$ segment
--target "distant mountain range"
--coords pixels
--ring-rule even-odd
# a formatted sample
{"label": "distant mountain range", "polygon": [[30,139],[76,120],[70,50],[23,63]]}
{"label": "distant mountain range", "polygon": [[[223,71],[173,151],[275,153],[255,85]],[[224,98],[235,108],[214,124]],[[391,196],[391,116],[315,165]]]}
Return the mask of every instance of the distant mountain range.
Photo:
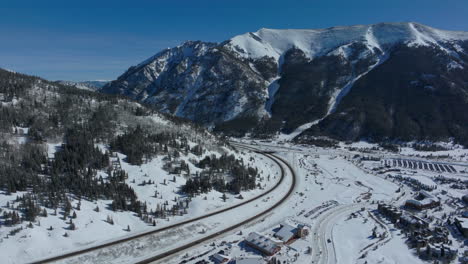
{"label": "distant mountain range", "polygon": [[58,83],[71,86],[75,86],[77,88],[95,91],[100,89],[104,87],[109,81],[104,80],[84,81],[80,82],[68,81],[59,80],[61,81],[57,81]]}
{"label": "distant mountain range", "polygon": [[221,43],[190,41],[176,47],[164,50],[136,66],[132,66],[116,80],[109,83],[100,90],[105,93],[120,94],[151,104],[158,110],[195,121],[216,130],[235,135],[252,134],[266,136],[283,132],[301,139],[323,135],[345,140],[369,139],[374,140],[394,139],[401,140],[444,140],[453,138],[468,143],[468,33],[440,30],[416,23],[380,23],[371,25],[361,25],[323,29],[285,30],[265,29],[240,35]]}

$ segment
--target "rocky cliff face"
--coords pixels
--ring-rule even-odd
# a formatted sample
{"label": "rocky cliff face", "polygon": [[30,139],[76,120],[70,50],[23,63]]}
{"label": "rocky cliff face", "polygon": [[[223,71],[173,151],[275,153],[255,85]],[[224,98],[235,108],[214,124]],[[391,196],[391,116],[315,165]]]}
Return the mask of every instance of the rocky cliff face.
{"label": "rocky cliff face", "polygon": [[[103,88],[102,92],[123,94],[154,105],[159,110],[190,119],[216,129],[227,131],[269,133],[280,131],[290,133],[300,127],[307,130],[302,136],[322,134],[349,139],[368,137],[422,138],[459,136],[457,131],[466,131],[465,118],[457,113],[463,110],[468,112],[467,97],[468,85],[467,74],[468,60],[467,55],[468,33],[439,30],[415,23],[383,23],[372,25],[363,25],[313,30],[282,30],[262,29],[256,32],[243,34],[221,43],[187,42],[180,46],[162,51],[139,65],[132,67],[120,77]],[[432,124],[425,124],[424,120],[441,120]]]}
{"label": "rocky cliff face", "polygon": [[253,67],[250,66],[248,61],[238,58],[229,50],[222,46],[210,43],[196,42],[187,42],[180,46],[164,51],[135,67],[131,68],[114,82],[104,88],[103,92],[124,94],[139,100],[152,104],[159,110],[182,117],[188,118],[206,125],[212,125],[238,117],[251,115],[256,117],[265,115],[265,111],[262,105],[265,101],[266,93],[265,88],[268,84],[263,75]]}
{"label": "rocky cliff face", "polygon": [[[359,138],[382,139],[400,139],[404,140],[423,139],[441,140],[450,138],[454,138],[463,143],[468,143],[468,81],[467,58],[466,53],[459,52],[450,54],[445,51],[431,46],[419,47],[409,47],[405,45],[396,46],[391,55],[383,64],[371,71],[354,83],[353,87],[337,107],[335,112],[329,115],[317,125],[302,135],[303,138],[309,135],[330,135],[343,139],[355,140]],[[451,45],[446,45],[447,50],[468,49],[468,42]]]}

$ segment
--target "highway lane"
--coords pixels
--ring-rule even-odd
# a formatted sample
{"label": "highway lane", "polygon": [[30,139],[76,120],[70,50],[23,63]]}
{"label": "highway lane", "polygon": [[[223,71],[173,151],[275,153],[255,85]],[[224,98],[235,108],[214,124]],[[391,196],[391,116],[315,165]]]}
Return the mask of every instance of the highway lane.
{"label": "highway lane", "polygon": [[[340,205],[331,209],[317,218],[317,221],[314,225],[311,232],[312,236],[312,263],[316,264],[320,264],[337,263],[336,255],[335,242],[332,238],[333,227],[336,222],[350,214],[358,210],[363,207],[369,206],[369,203],[356,203],[354,204],[350,204]],[[330,239],[330,242],[327,240]]]}
{"label": "highway lane", "polygon": [[260,152],[254,148],[243,146],[239,148],[243,148],[248,149],[259,153],[271,159],[280,166],[282,175],[281,182],[286,175],[284,167],[288,170],[291,175],[292,179],[292,183],[288,190],[287,194],[272,206],[265,210],[241,222],[210,235],[171,250],[161,254],[159,254],[136,263],[137,264],[159,263],[168,257],[176,254],[180,254],[189,249],[193,247],[201,244],[206,243],[214,239],[225,235],[235,230],[244,225],[260,218],[264,216],[272,211],[287,201],[287,200],[292,194],[295,188],[296,182],[296,175],[290,164],[283,159],[275,155],[266,153]]}
{"label": "highway lane", "polygon": [[287,176],[286,169],[292,178],[292,183],[287,194],[278,202],[266,210],[240,223],[208,236],[184,246],[166,252],[138,262],[139,263],[149,263],[177,253],[198,243],[209,240],[225,233],[254,220],[257,219],[273,210],[275,208],[279,206],[291,195],[296,183],[296,176],[291,166],[285,161],[279,157],[259,151],[256,149],[248,147],[242,147],[256,152],[269,158],[275,162],[279,167],[281,171],[281,177],[274,187],[259,195],[243,202],[205,215],[190,219],[168,226],[127,237],[110,242],[60,255],[36,261],[31,263],[47,263],[54,262],[77,256],[116,245],[130,242],[139,238],[152,235],[200,221],[209,217],[221,214],[240,207],[244,205],[258,201],[278,188],[283,183],[286,176]]}
{"label": "highway lane", "polygon": [[[291,147],[281,145],[265,144],[258,143],[252,144],[247,143],[243,142],[234,142],[240,145],[254,146],[258,149],[265,150],[272,150],[280,152],[283,151],[314,155],[314,154],[323,155],[342,155],[347,156],[354,155],[356,151],[352,152],[341,149],[335,149],[313,148],[309,147],[305,148],[300,148],[299,146]],[[403,159],[413,161],[421,161],[433,163],[438,163],[446,165],[459,166],[468,167],[468,163],[460,162],[452,162],[436,159],[428,159],[406,155],[391,153],[380,154],[374,153],[363,153],[361,154],[371,157],[375,157],[389,159]]]}

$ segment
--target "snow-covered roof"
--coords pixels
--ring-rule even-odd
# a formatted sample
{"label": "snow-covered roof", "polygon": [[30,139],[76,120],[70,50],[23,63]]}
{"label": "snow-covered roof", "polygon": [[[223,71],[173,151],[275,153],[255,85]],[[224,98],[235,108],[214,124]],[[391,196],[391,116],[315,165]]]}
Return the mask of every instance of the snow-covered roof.
{"label": "snow-covered roof", "polygon": [[415,200],[408,200],[407,199],[406,204],[409,204],[417,206],[422,206],[422,205],[421,201]]}
{"label": "snow-covered roof", "polygon": [[432,197],[434,196],[429,193],[425,191],[420,191],[419,194],[424,197],[427,198],[434,198]]}
{"label": "snow-covered roof", "polygon": [[432,204],[437,202],[437,200],[433,199],[426,199],[428,198],[421,200],[408,200],[407,199],[406,204],[408,204],[420,207],[427,206],[428,206]]}
{"label": "snow-covered roof", "polygon": [[257,256],[251,256],[247,257],[244,257],[236,259],[236,264],[261,264],[265,263],[261,257]]}
{"label": "snow-covered roof", "polygon": [[228,260],[231,259],[227,256],[217,253],[213,255],[213,257],[216,261],[221,262],[226,261],[224,260]]}
{"label": "snow-covered roof", "polygon": [[415,222],[417,221],[408,215],[403,215],[402,214],[401,219],[406,221],[407,222]]}
{"label": "snow-covered roof", "polygon": [[464,221],[466,220],[462,218],[456,218],[456,221],[458,221],[460,225],[463,229],[468,229],[468,221]]}
{"label": "snow-covered roof", "polygon": [[246,239],[246,241],[257,246],[257,247],[262,249],[268,252],[272,252],[278,247],[281,242],[282,241],[277,241],[272,238],[268,237],[256,232],[253,232],[249,234],[249,235]]}
{"label": "snow-covered roof", "polygon": [[296,232],[296,228],[288,224],[282,222],[280,230],[277,231],[274,235],[274,236],[278,238],[284,242],[288,241],[292,238],[293,238]]}
{"label": "snow-covered roof", "polygon": [[400,219],[405,221],[409,223],[415,224],[418,223],[422,224],[426,223],[427,225],[427,222],[420,218],[414,215],[410,215],[407,214],[403,215],[402,215]]}

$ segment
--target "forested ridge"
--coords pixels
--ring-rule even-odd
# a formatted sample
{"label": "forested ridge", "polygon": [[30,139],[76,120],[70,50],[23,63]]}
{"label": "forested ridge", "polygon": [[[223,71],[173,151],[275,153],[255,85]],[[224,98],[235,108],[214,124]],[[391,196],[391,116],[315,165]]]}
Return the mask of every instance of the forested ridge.
{"label": "forested ridge", "polygon": [[[108,209],[115,210],[133,211],[146,222],[154,223],[154,218],[185,213],[190,200],[181,200],[170,208],[167,202],[154,208],[148,208],[145,202],[140,201],[134,189],[125,182],[128,177],[128,173],[113,163],[119,159],[115,152],[124,153],[126,162],[135,165],[141,165],[161,155],[166,162],[165,168],[185,175],[185,177],[199,176],[191,172],[187,162],[178,160],[181,154],[190,154],[201,157],[207,153],[207,146],[227,147],[226,143],[210,134],[200,127],[181,119],[163,115],[146,106],[118,96],[100,94],[44,80],[36,77],[0,70],[0,191],[7,195],[23,192],[16,196],[16,202],[7,205],[7,210],[1,210],[0,225],[13,225],[26,221],[33,222],[40,216],[44,217],[48,214],[45,208],[51,209],[63,215],[63,220],[70,218],[70,226],[80,203],[76,206],[71,205],[71,200],[80,201],[84,199],[91,201],[102,199],[111,201]],[[211,180],[203,183],[218,190],[236,192],[242,189],[255,189],[256,170],[245,167],[240,160],[226,156],[219,158],[209,156],[195,165],[204,170],[201,174],[210,176],[213,172],[224,173],[228,176],[223,183]],[[201,192],[197,181],[189,181],[179,190],[191,197]],[[48,150],[49,143],[56,143],[55,151]],[[143,184],[155,184],[149,180]]]}

